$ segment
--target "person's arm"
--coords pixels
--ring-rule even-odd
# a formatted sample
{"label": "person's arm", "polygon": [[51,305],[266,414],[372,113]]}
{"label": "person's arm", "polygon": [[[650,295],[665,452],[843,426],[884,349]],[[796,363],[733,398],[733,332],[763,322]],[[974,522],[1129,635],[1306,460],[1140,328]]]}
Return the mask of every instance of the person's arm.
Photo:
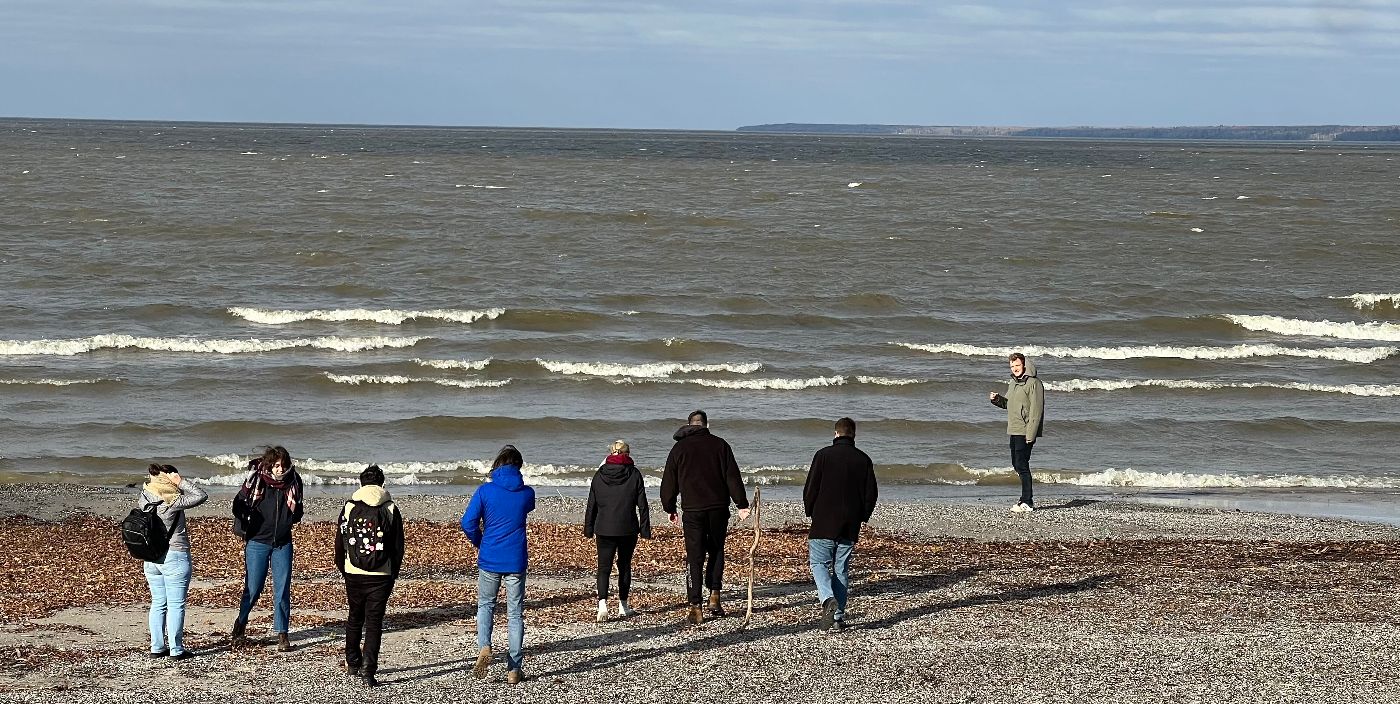
{"label": "person's arm", "polygon": [[676,513],[676,500],[679,493],[678,478],[678,471],[679,459],[677,455],[677,446],[673,446],[666,460],[660,489],[659,496],[664,511],[674,517]]}
{"label": "person's arm", "polygon": [[877,502],[878,492],[878,486],[875,474],[873,470],[873,462],[867,465],[866,475],[865,502],[862,523],[868,523],[873,514]]}
{"label": "person's arm", "polygon": [[638,470],[637,475],[636,508],[638,512],[639,522],[639,532],[642,538],[651,539],[652,535],[650,520],[650,512],[649,503],[646,496],[644,479]]}
{"label": "person's arm", "polygon": [[730,496],[740,513],[740,520],[747,519],[749,502],[740,470],[731,448],[726,441],[724,445],[723,470]]}
{"label": "person's arm", "polygon": [[176,486],[180,491],[180,495],[169,507],[169,511],[174,512],[181,511],[199,506],[208,499],[208,494],[201,487],[179,477],[178,473],[172,473]]}
{"label": "person's arm", "polygon": [[822,454],[818,452],[814,456],[810,465],[808,474],[805,480],[802,494],[805,514],[808,518],[812,517],[816,499],[820,491],[821,477],[823,470],[823,464],[820,460]]}
{"label": "person's arm", "polygon": [[1007,399],[1003,396],[995,392],[991,392],[989,396],[991,403],[999,408],[1003,409],[1007,409]]}
{"label": "person's arm", "polygon": [[1040,433],[1044,410],[1044,386],[1038,379],[1032,378],[1027,385],[1028,399],[1028,417],[1025,436],[1027,444],[1033,443]]}
{"label": "person's arm", "polygon": [[398,578],[405,554],[405,528],[402,515],[395,503],[393,510],[393,527],[391,531],[393,548],[392,557],[392,577]]}
{"label": "person's arm", "polygon": [[585,509],[583,529],[585,537],[590,539],[594,537],[594,529],[598,507],[596,497],[598,479],[596,475],[590,484],[590,490],[588,495]]}
{"label": "person's arm", "polygon": [[302,520],[304,512],[304,485],[298,473],[294,484],[296,495],[296,499],[292,511],[291,522],[294,526]]}
{"label": "person's arm", "polygon": [[482,540],[482,530],[481,523],[483,516],[484,507],[482,503],[480,487],[471,498],[461,521],[461,528],[473,546],[479,548]]}
{"label": "person's arm", "polygon": [[350,506],[349,501],[342,508],[341,513],[337,516],[335,537],[334,544],[334,559],[336,568],[342,575],[345,574],[345,564],[347,556],[344,545],[344,541],[345,537],[343,531],[345,527],[346,513]]}
{"label": "person's arm", "polygon": [[536,509],[536,493],[532,487],[527,487],[528,495],[528,499],[526,511],[527,514]]}

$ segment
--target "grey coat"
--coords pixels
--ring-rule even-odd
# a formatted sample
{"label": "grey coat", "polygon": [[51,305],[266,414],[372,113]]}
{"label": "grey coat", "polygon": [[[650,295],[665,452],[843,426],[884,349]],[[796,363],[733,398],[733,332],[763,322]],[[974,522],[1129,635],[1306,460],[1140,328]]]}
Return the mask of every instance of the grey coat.
{"label": "grey coat", "polygon": [[189,553],[190,545],[184,510],[195,507],[205,502],[209,496],[205,491],[186,479],[179,484],[180,497],[168,505],[158,496],[142,489],[138,501],[138,507],[143,509],[153,503],[161,502],[155,509],[168,531],[175,528],[170,538],[169,550]]}

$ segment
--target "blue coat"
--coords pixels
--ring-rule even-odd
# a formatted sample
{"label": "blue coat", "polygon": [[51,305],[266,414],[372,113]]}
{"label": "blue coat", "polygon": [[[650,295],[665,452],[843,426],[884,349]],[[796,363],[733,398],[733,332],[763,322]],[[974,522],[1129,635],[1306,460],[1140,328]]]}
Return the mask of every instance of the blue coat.
{"label": "blue coat", "polygon": [[527,568],[526,515],[535,508],[535,494],[533,489],[525,485],[519,466],[504,465],[493,470],[489,483],[484,483],[474,492],[461,522],[462,528],[473,545],[479,549],[478,569],[500,573],[525,573]]}

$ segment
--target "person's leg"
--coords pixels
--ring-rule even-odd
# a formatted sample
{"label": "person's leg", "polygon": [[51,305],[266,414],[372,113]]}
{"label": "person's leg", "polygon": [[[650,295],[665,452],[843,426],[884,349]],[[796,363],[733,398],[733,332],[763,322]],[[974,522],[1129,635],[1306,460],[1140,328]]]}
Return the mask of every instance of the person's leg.
{"label": "person's leg", "polygon": [[274,631],[279,634],[289,633],[291,604],[291,588],[293,553],[292,543],[271,550],[271,564],[273,575],[274,599]]}
{"label": "person's leg", "polygon": [[603,601],[608,598],[610,578],[618,545],[616,538],[598,535],[596,539],[597,549],[597,576],[596,583],[598,600]]}
{"label": "person's leg", "polygon": [[164,578],[160,570],[161,564],[149,562],[144,562],[143,571],[149,587],[151,596],[151,602],[148,617],[148,626],[150,634],[150,653],[159,653],[166,650],[165,628],[167,608],[167,599]]}
{"label": "person's leg", "polygon": [[706,579],[706,586],[713,592],[719,592],[723,587],[724,555],[725,543],[730,515],[726,508],[707,512],[707,542],[706,549],[709,554],[709,559],[705,575]]}
{"label": "person's leg", "polygon": [[706,536],[705,512],[685,511],[682,519],[687,565],[687,599],[690,606],[697,606],[701,604],[705,570]]}
{"label": "person's leg", "polygon": [[166,561],[162,567],[165,586],[167,609],[166,621],[165,625],[170,656],[178,656],[184,652],[183,634],[186,608],[186,600],[192,577],[192,560],[189,552],[172,550],[167,553]]}
{"label": "person's leg", "polygon": [[837,601],[837,607],[834,617],[836,621],[844,621],[848,601],[850,580],[849,573],[849,568],[854,546],[854,542],[835,542],[834,546],[833,585],[833,593]]}
{"label": "person's leg", "polygon": [[620,602],[627,602],[629,598],[633,557],[638,540],[638,535],[617,538],[618,554],[617,567],[618,571],[619,597]]}
{"label": "person's leg", "polygon": [[390,577],[372,577],[366,579],[366,586],[364,594],[364,641],[362,674],[371,678],[377,673],[379,651],[382,638],[383,624],[388,601],[394,585],[394,580]]}
{"label": "person's leg", "polygon": [[362,575],[347,574],[344,576],[348,610],[345,631],[345,663],[350,670],[357,670],[365,663],[361,647],[362,634],[366,618],[366,585]]}
{"label": "person's leg", "polygon": [[477,598],[478,604],[477,623],[478,647],[483,649],[491,647],[494,613],[501,582],[501,574],[479,569],[478,575]]}
{"label": "person's leg", "polygon": [[1013,466],[1018,475],[1021,485],[1021,494],[1019,502],[1031,506],[1032,502],[1031,478],[1029,464],[1030,448],[1025,441],[1025,437],[1021,435],[1010,435],[1010,448]]}
{"label": "person's leg", "polygon": [[267,575],[271,550],[271,546],[265,543],[250,540],[245,543],[245,583],[241,601],[238,619],[238,623],[247,623],[251,610],[258,600],[264,587]]}
{"label": "person's leg", "polygon": [[523,653],[524,631],[523,613],[525,596],[525,587],[526,577],[525,572],[503,575],[507,601],[509,640],[508,663],[508,670],[519,671],[524,669],[522,659]]}
{"label": "person's leg", "polygon": [[827,539],[809,539],[809,564],[817,592],[818,603],[823,603],[834,596],[832,581],[832,574],[835,546],[835,541]]}

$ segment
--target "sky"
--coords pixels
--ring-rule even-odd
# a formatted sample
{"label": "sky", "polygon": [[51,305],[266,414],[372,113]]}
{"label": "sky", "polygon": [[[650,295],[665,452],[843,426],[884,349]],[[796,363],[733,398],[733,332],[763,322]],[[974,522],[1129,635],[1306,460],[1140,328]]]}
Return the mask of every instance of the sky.
{"label": "sky", "polygon": [[690,129],[719,129],[773,122],[1036,126],[1156,126],[1236,124],[1400,124],[1400,0],[1176,0],[997,0],[968,4],[910,0],[243,0],[0,0],[0,116],[214,121]]}

